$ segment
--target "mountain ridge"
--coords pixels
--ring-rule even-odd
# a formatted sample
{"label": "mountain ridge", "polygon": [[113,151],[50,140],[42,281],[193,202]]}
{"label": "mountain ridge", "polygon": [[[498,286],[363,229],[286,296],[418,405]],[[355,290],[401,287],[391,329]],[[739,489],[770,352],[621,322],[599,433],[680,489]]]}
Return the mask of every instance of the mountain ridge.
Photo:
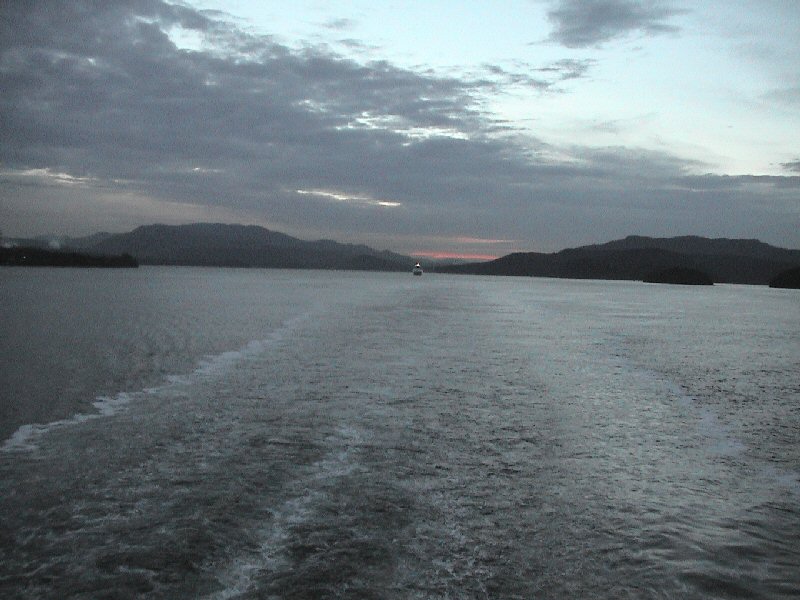
{"label": "mountain ridge", "polygon": [[626,249],[657,248],[685,254],[720,255],[735,255],[765,258],[773,260],[782,257],[789,261],[800,259],[800,250],[791,250],[772,246],[756,239],[718,238],[709,238],[698,236],[678,236],[666,238],[655,238],[646,236],[630,235],[625,238],[600,244],[596,244],[580,247],[584,249]]}
{"label": "mountain ridge", "polygon": [[196,223],[184,225],[166,225],[158,224],[141,226],[128,233],[112,235],[90,246],[92,252],[111,254],[127,253],[137,258],[141,264],[280,268],[309,268],[398,271],[411,269],[412,258],[386,251],[378,251],[364,245],[344,244],[330,240],[305,241],[282,233],[254,225],[211,223]]}
{"label": "mountain ridge", "polygon": [[[36,238],[36,244],[44,248],[58,247],[99,255],[131,255],[141,264],[166,265],[393,271],[410,271],[416,259],[386,250],[379,251],[362,244],[347,244],[328,239],[306,241],[256,225],[209,223],[194,223],[183,225],[146,224],[124,234],[99,233],[80,238],[56,237]],[[425,270],[448,273],[593,279],[643,280],[655,272],[678,268],[700,271],[717,283],[767,284],[779,274],[800,265],[800,251],[776,247],[754,239],[708,238],[697,236],[680,236],[665,238],[630,235],[623,239],[566,249],[553,253],[517,252],[486,262],[455,264],[430,264]],[[33,240],[8,240],[14,243]]]}
{"label": "mountain ridge", "polygon": [[483,263],[473,263],[437,269],[442,272],[493,275],[554,277],[559,278],[643,280],[653,272],[676,268],[696,270],[706,274],[716,283],[737,283],[765,285],[778,274],[800,264],[800,251],[775,247],[757,240],[745,240],[725,238],[706,238],[698,236],[680,236],[669,238],[652,238],[644,236],[629,236],[621,240],[567,249],[554,253],[518,252]]}

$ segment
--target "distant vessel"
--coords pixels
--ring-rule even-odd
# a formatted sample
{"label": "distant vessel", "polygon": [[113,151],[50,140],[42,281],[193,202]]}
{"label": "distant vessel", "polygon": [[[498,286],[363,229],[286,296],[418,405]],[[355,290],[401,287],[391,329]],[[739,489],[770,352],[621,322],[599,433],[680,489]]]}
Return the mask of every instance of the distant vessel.
{"label": "distant vessel", "polygon": [[423,274],[423,270],[420,264],[421,263],[416,263],[416,264],[412,271],[413,275],[417,276],[421,276]]}

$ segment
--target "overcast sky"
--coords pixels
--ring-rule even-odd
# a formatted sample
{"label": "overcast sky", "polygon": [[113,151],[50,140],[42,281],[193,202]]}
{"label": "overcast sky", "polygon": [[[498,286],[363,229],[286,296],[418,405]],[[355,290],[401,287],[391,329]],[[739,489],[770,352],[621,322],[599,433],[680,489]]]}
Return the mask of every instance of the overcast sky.
{"label": "overcast sky", "polygon": [[783,247],[800,248],[800,2],[793,0],[596,0],[412,1],[290,2],[117,0],[97,1],[5,0],[0,11],[0,230],[7,236],[128,231],[142,224],[204,221],[257,224],[305,239],[327,238],[424,255],[498,256],[514,251],[549,251],[633,235],[756,238]]}

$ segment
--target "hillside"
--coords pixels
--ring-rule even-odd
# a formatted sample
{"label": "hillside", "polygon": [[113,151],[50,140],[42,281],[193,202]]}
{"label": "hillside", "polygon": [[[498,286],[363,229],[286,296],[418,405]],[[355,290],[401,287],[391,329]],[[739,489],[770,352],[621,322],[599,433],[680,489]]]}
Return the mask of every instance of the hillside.
{"label": "hillside", "polygon": [[621,240],[608,242],[604,244],[585,246],[585,250],[625,250],[647,248],[651,248],[692,255],[717,256],[741,256],[764,259],[772,261],[785,261],[790,262],[800,260],[800,250],[791,250],[775,247],[755,239],[708,238],[697,236],[683,236],[667,238],[655,238],[631,235]]}
{"label": "hillside", "polygon": [[800,289],[800,266],[780,273],[769,282],[769,287],[776,288]]}
{"label": "hillside", "polygon": [[785,270],[800,265],[800,251],[777,248],[756,240],[711,239],[692,236],[669,238],[651,238],[639,236],[630,236],[622,240],[570,249],[551,254],[533,253],[515,253],[484,263],[475,263],[438,269],[445,272],[457,273],[599,279],[642,280],[653,272],[676,268],[697,270],[707,274],[716,283],[768,284],[773,277]]}
{"label": "hillside", "polygon": [[116,268],[138,268],[138,262],[131,256],[127,254],[115,255],[97,255],[80,252],[52,250],[35,247],[15,246],[17,247],[0,247],[0,266],[12,266],[35,267],[51,266],[60,267],[93,267]]}
{"label": "hillside", "polygon": [[[16,246],[60,247],[65,250],[100,256],[130,255],[141,264],[174,265],[389,271],[410,271],[416,259],[387,251],[378,251],[364,245],[345,244],[329,240],[304,241],[282,233],[255,226],[198,223],[186,225],[147,225],[123,234],[102,233],[80,238],[38,238],[34,240],[11,240]],[[781,273],[800,266],[800,251],[774,247],[757,240],[713,239],[694,236],[659,238],[629,236],[624,239],[548,253],[527,252],[510,254],[489,262],[458,264],[429,264],[428,271],[451,273],[591,279],[643,280],[657,273],[676,269],[702,272],[716,283],[767,284]]]}
{"label": "hillside", "polygon": [[151,225],[139,227],[131,232],[106,237],[88,247],[93,253],[114,255],[125,253],[132,255],[142,264],[209,266],[340,269],[396,271],[410,270],[413,259],[385,251],[381,252],[362,245],[343,244],[327,240],[305,241],[257,226],[199,223],[186,225]]}

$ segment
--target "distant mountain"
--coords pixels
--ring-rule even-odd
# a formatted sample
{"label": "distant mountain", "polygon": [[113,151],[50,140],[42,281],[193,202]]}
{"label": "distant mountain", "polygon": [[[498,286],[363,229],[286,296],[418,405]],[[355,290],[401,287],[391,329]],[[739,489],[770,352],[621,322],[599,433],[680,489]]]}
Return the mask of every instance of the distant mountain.
{"label": "distant mountain", "polygon": [[779,273],[800,264],[800,250],[790,250],[774,247],[756,240],[713,239],[691,236],[668,238],[652,238],[640,236],[630,236],[622,240],[570,249],[551,254],[535,253],[514,253],[489,262],[445,267],[436,270],[453,273],[463,273],[571,278],[641,280],[653,273],[675,268],[696,270],[708,274],[715,283],[731,283],[766,284]]}
{"label": "distant mountain", "polygon": [[131,232],[104,237],[85,249],[94,253],[116,255],[125,253],[134,257],[142,264],[243,267],[301,268],[397,271],[410,271],[414,259],[386,251],[378,251],[363,245],[343,244],[328,240],[306,241],[257,226],[198,223],[185,225],[151,225],[139,227]]}
{"label": "distant mountain", "polygon": [[97,255],[73,251],[53,250],[36,247],[15,246],[13,247],[0,247],[0,266],[31,267],[53,266],[58,267],[94,267],[117,268],[135,268],[139,265],[132,256],[124,254],[119,256]]}
{"label": "distant mountain", "polygon": [[56,238],[56,243],[60,244],[61,247],[80,249],[89,248],[111,237],[113,234],[106,232],[100,232],[84,237],[70,237]]}
{"label": "distant mountain", "polygon": [[[186,225],[147,225],[123,234],[100,233],[80,238],[50,236],[31,239],[3,238],[4,245],[75,251],[95,256],[111,256],[130,255],[141,264],[286,268],[304,268],[383,271],[410,271],[416,259],[387,251],[378,251],[364,245],[339,243],[331,240],[306,241],[258,226],[199,223]],[[595,279],[645,280],[654,274],[677,269],[699,271],[706,274],[716,283],[767,284],[780,273],[800,266],[800,251],[774,247],[757,240],[714,239],[692,236],[665,238],[630,236],[620,240],[569,249],[554,253],[513,253],[488,262],[459,264],[430,264],[429,271],[453,273]]]}
{"label": "distant mountain", "polygon": [[654,272],[642,278],[644,282],[653,283],[677,284],[686,285],[713,285],[713,280],[706,274],[697,270],[679,267],[674,267],[661,271]]}
{"label": "distant mountain", "polygon": [[613,241],[603,244],[586,246],[582,249],[611,250],[624,250],[648,248],[655,248],[683,254],[717,256],[741,256],[766,259],[772,261],[797,262],[800,258],[800,250],[791,250],[775,247],[755,239],[708,238],[697,236],[683,236],[667,238],[655,238],[631,235],[621,240]]}
{"label": "distant mountain", "polygon": [[112,234],[105,232],[100,232],[85,237],[53,236],[40,236],[32,238],[2,238],[3,246],[10,247],[17,247],[36,248],[54,250],[62,249],[81,250],[90,247],[111,236]]}
{"label": "distant mountain", "polygon": [[800,289],[800,266],[780,273],[769,281],[769,286],[775,288],[779,288]]}

